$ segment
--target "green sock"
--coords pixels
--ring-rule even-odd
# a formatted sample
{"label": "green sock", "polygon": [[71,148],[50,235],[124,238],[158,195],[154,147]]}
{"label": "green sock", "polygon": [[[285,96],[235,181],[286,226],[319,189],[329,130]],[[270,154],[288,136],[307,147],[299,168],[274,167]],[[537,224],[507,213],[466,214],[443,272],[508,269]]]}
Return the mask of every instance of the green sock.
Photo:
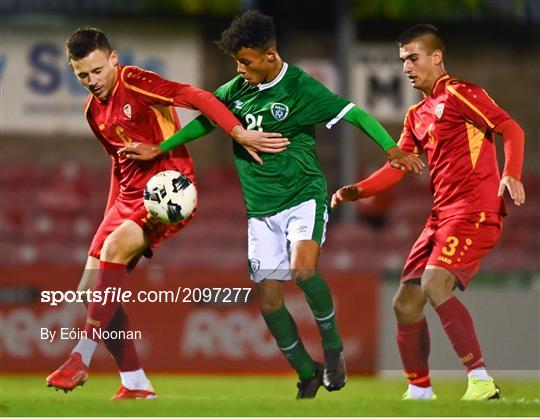
{"label": "green sock", "polygon": [[298,334],[297,328],[295,322],[287,309],[284,305],[277,310],[269,313],[262,313],[264,319],[270,331],[274,337],[279,348],[289,363],[297,372],[301,380],[312,378],[315,375],[316,367],[315,363],[305,349],[303,344]]}
{"label": "green sock", "polygon": [[296,281],[297,285],[301,288],[312,311],[316,321],[322,340],[322,345],[323,349],[339,349],[343,347],[342,339],[337,328],[331,292],[325,280],[318,274],[316,274],[306,280]]}

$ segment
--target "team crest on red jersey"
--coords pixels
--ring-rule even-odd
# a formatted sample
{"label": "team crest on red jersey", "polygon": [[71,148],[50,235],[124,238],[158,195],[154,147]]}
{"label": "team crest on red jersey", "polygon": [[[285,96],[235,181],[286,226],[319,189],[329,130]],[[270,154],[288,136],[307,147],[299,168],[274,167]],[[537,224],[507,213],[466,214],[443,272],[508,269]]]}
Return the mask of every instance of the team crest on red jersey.
{"label": "team crest on red jersey", "polygon": [[131,106],[130,104],[126,104],[125,106],[124,104],[123,110],[124,114],[129,118],[127,119],[131,119],[131,114],[132,116],[131,110]]}
{"label": "team crest on red jersey", "polygon": [[446,106],[442,103],[436,105],[435,110],[435,115],[439,120],[442,116],[444,111],[444,106]]}

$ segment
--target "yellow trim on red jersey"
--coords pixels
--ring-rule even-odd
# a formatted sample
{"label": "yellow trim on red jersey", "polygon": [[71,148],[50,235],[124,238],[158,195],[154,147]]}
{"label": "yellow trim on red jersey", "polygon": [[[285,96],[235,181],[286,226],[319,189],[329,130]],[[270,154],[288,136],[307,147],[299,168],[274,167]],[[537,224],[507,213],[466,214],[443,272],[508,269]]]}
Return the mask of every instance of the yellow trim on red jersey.
{"label": "yellow trim on red jersey", "polygon": [[472,124],[465,122],[467,130],[468,139],[472,168],[474,169],[477,162],[482,145],[483,141],[485,137],[483,132],[479,130]]}
{"label": "yellow trim on red jersey", "polygon": [[433,87],[431,93],[431,95],[432,97],[437,87],[440,82],[446,79],[448,79],[451,77],[447,74],[441,76],[435,83]]}
{"label": "yellow trim on red jersey", "polygon": [[109,99],[112,98],[118,89],[120,82],[118,79],[117,81],[110,95],[109,94]]}
{"label": "yellow trim on red jersey", "polygon": [[484,120],[490,129],[494,129],[494,124],[490,122],[488,118],[475,106],[472,103],[459,93],[458,94],[457,90],[447,83],[446,88],[458,98],[462,101],[475,112]]}
{"label": "yellow trim on red jersey", "polygon": [[149,107],[154,111],[158,124],[159,125],[163,135],[163,140],[167,139],[171,136],[176,132],[176,122],[173,114],[174,110],[171,106],[167,105],[154,105]]}
{"label": "yellow trim on red jersey", "polygon": [[399,146],[403,139],[403,136],[407,121],[407,120],[409,113],[425,101],[424,100],[423,98],[420,102],[409,107],[406,113],[403,124],[403,128],[398,141],[397,144]]}
{"label": "yellow trim on red jersey", "polygon": [[152,97],[172,103],[175,101],[173,100],[175,99],[166,97],[152,93],[140,88],[129,84],[125,81],[124,77],[124,73],[128,67],[124,67],[122,70],[121,75],[122,80],[125,86],[129,89],[147,96]]}
{"label": "yellow trim on red jersey", "polygon": [[91,93],[87,98],[86,104],[85,105],[84,112],[85,118],[90,107],[92,101],[94,97]]}
{"label": "yellow trim on red jersey", "polygon": [[494,100],[487,92],[486,90],[482,89],[482,90],[486,96],[490,99],[492,103],[498,107],[500,106],[494,101]]}

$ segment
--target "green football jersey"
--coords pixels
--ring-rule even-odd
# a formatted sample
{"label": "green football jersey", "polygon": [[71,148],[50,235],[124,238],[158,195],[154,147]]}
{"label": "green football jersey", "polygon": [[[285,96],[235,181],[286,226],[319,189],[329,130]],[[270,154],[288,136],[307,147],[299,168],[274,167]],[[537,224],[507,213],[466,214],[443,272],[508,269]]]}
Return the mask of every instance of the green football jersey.
{"label": "green football jersey", "polygon": [[348,101],[333,93],[322,84],[299,68],[284,63],[279,75],[271,82],[254,86],[249,84],[239,75],[216,90],[215,95],[234,113],[247,129],[256,129],[266,132],[278,132],[290,140],[290,144],[285,151],[276,154],[262,153],[263,166],[257,164],[242,146],[233,140],[234,161],[239,177],[247,209],[248,217],[258,217],[271,215],[311,199],[326,201],[328,196],[326,179],[320,167],[315,147],[315,124],[326,123],[328,128],[340,120],[354,105]]}

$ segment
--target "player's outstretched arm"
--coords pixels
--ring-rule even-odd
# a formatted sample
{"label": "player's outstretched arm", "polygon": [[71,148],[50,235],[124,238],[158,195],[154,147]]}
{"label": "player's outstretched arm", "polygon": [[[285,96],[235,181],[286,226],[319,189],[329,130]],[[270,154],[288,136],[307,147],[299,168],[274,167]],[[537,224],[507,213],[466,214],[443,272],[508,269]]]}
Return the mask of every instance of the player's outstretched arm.
{"label": "player's outstretched arm", "polygon": [[524,146],[525,136],[523,130],[516,121],[510,118],[494,127],[493,131],[499,134],[503,137],[505,160],[505,165],[499,187],[498,194],[499,197],[503,196],[505,189],[507,189],[515,205],[519,206],[525,203],[525,194],[524,187],[521,181],[521,177],[524,154]]}
{"label": "player's outstretched arm", "polygon": [[177,147],[188,143],[204,136],[214,130],[215,126],[205,117],[202,115],[193,120],[183,128],[164,141],[159,144],[153,144],[134,142],[127,145],[118,151],[119,154],[123,154],[128,158],[135,160],[139,160],[143,161],[152,160],[169,151]]}
{"label": "player's outstretched arm", "polygon": [[332,195],[331,202],[331,207],[334,208],[341,204],[357,200],[360,194],[360,192],[356,184],[348,185],[343,187],[339,189]]}
{"label": "player's outstretched arm", "polygon": [[278,133],[268,133],[260,131],[252,131],[244,129],[239,121],[219,99],[209,92],[187,85],[182,85],[182,91],[181,100],[173,102],[175,106],[182,106],[183,103],[200,110],[205,116],[213,121],[234,138],[237,142],[243,146],[256,162],[262,165],[263,163],[262,159],[258,156],[257,152],[276,153],[284,151],[289,142],[285,139],[281,139],[282,135]]}
{"label": "player's outstretched arm", "polygon": [[[167,80],[154,73],[132,66],[126,66],[121,74],[127,88],[140,94],[141,101],[149,106],[157,104],[168,106],[172,105],[183,108],[200,110],[203,114],[195,125],[188,125],[180,131],[179,137],[175,135],[163,142],[160,147],[139,143],[133,143],[123,148],[120,152],[135,160],[151,160],[158,157],[161,153],[205,135],[214,129],[214,124],[220,127],[242,145],[256,161],[262,165],[262,161],[256,152],[276,153],[283,151],[287,141],[281,138],[281,134],[245,130],[240,122],[224,103],[211,93],[193,86]],[[190,132],[186,134],[185,131],[189,126]]]}
{"label": "player's outstretched arm", "polygon": [[256,162],[262,165],[263,161],[257,153],[259,152],[270,153],[278,153],[284,151],[290,143],[288,139],[282,137],[282,134],[278,133],[268,133],[256,130],[246,130],[241,125],[236,125],[231,132],[231,135],[239,144],[243,146],[246,150]]}
{"label": "player's outstretched arm", "polygon": [[333,194],[331,201],[332,208],[346,202],[354,201],[360,198],[366,198],[377,194],[392,187],[403,179],[405,172],[392,166],[389,162],[381,168],[368,177],[368,178],[353,185],[348,185],[341,188]]}
{"label": "player's outstretched arm", "polygon": [[[127,145],[119,150],[119,154],[123,154],[130,159],[143,161],[152,160],[169,151],[177,147],[198,139],[208,134],[214,130],[215,126],[204,115],[200,115],[180,130],[158,145],[136,142]],[[259,164],[263,164],[262,160],[256,152],[276,153],[284,151],[290,142],[279,133],[267,133],[258,131],[246,130],[240,125],[235,125],[229,134],[240,144],[245,147],[248,152]]]}
{"label": "player's outstretched arm", "polygon": [[420,174],[425,166],[421,159],[413,153],[409,153],[402,150],[397,145],[385,151],[389,160],[391,166],[397,169],[404,171],[412,171],[416,174]]}
{"label": "player's outstretched arm", "polygon": [[392,166],[401,170],[408,171],[410,170],[418,174],[422,172],[424,164],[420,158],[413,154],[402,151],[395,142],[383,126],[374,118],[369,114],[358,107],[354,105],[344,116],[345,120],[361,129],[367,135],[379,145],[386,153]]}

